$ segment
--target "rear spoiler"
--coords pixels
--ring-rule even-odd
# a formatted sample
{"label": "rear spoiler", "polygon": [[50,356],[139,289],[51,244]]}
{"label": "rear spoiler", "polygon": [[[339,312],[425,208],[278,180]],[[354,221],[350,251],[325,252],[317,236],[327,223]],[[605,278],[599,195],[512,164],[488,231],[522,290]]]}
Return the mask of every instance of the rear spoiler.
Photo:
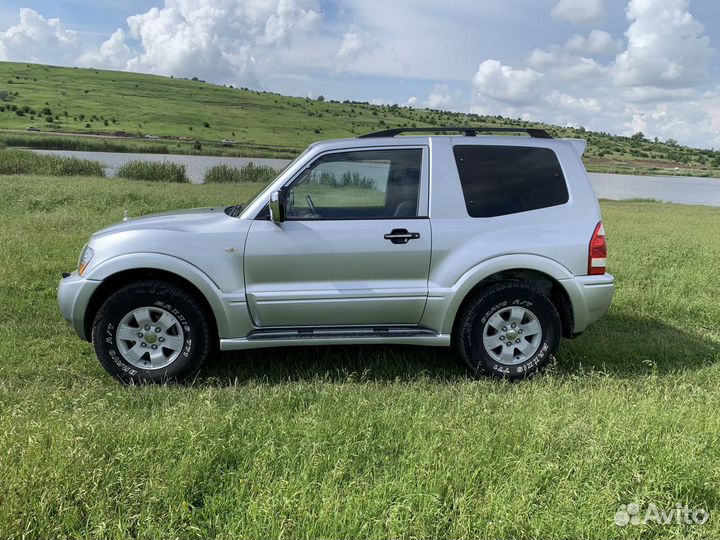
{"label": "rear spoiler", "polygon": [[587,141],[585,139],[569,138],[562,138],[561,140],[569,142],[580,158],[582,157],[587,145]]}

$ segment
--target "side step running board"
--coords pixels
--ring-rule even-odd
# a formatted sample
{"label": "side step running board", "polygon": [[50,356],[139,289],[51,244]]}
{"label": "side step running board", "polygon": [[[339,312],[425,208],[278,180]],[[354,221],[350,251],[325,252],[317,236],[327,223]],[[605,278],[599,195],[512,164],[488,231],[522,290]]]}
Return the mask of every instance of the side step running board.
{"label": "side step running board", "polygon": [[247,341],[260,340],[298,340],[344,338],[385,338],[432,337],[440,335],[435,331],[420,327],[328,327],[306,328],[281,328],[257,330],[247,336]]}

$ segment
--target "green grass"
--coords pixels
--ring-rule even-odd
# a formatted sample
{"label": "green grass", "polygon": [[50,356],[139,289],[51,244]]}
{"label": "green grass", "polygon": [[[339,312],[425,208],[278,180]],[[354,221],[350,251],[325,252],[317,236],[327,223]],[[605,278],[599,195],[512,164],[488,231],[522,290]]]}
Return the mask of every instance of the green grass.
{"label": "green grass", "polygon": [[[531,538],[711,538],[720,536],[720,332],[719,275],[720,241],[716,233],[720,209],[640,202],[602,202],[610,249],[610,270],[618,279],[617,296],[609,315],[576,340],[563,342],[557,366],[542,377],[516,384],[487,380],[468,380],[447,350],[406,347],[326,347],[267,350],[215,355],[192,385],[124,388],[109,378],[96,361],[90,345],[77,339],[58,314],[54,292],[61,272],[75,267],[79,250],[92,231],[121,219],[124,208],[132,214],[241,202],[257,189],[257,184],[178,185],[158,197],[155,183],[138,181],[22,176],[0,176],[0,366],[0,537],[153,538],[361,537],[424,538],[502,537]],[[619,505],[632,502],[651,503],[670,510],[677,502],[714,513],[707,526],[615,526],[612,519]]]}
{"label": "green grass", "polygon": [[0,149],[0,174],[10,175],[19,174],[36,174],[58,176],[104,176],[104,165],[97,161],[68,157],[63,157],[48,155],[42,155],[27,151],[11,149]]}
{"label": "green grass", "polygon": [[251,162],[239,167],[222,164],[213,166],[207,169],[204,176],[204,183],[226,183],[231,182],[260,183],[267,184],[277,177],[279,171],[271,167],[263,165],[257,165]]}
{"label": "green grass", "polygon": [[[292,158],[309,144],[318,140],[353,136],[391,127],[467,125],[493,127],[536,127],[548,129],[553,136],[585,138],[589,142],[584,157],[589,170],[597,172],[620,172],[634,174],[673,174],[720,177],[720,151],[687,148],[676,143],[616,136],[605,133],[492,116],[346,101],[320,101],[222,86],[196,81],[141,74],[90,69],[66,68],[22,63],[0,62],[0,125],[5,130],[0,136],[8,145],[75,150],[93,150]],[[32,126],[46,133],[19,133]],[[236,146],[222,146],[222,139],[236,140]],[[147,134],[161,139],[143,139]]]}
{"label": "green grass", "polygon": [[142,161],[136,160],[125,163],[116,170],[116,177],[134,180],[140,180],[162,182],[189,183],[189,180],[186,174],[186,169],[185,165],[171,162],[166,162]]}

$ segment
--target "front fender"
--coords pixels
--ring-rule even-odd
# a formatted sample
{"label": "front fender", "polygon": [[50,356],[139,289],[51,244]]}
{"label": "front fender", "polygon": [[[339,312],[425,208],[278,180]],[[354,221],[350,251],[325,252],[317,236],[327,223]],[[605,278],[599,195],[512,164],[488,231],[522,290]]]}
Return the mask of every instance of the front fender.
{"label": "front fender", "polygon": [[143,269],[158,270],[174,274],[186,280],[195,286],[206,299],[212,310],[217,326],[220,337],[236,337],[236,327],[243,317],[248,318],[246,309],[244,291],[238,294],[224,295],[210,277],[197,267],[179,258],[169,255],[154,253],[132,253],[109,258],[91,267],[85,277],[89,280],[102,281],[124,271],[135,271]]}
{"label": "front fender", "polygon": [[469,269],[454,283],[448,285],[434,284],[430,279],[428,299],[421,323],[422,326],[436,330],[443,333],[451,333],[456,315],[463,301],[471,290],[478,284],[485,279],[496,273],[509,270],[531,270],[545,274],[562,284],[564,280],[573,279],[573,274],[564,266],[549,258],[532,254],[514,254],[500,256],[488,259]]}

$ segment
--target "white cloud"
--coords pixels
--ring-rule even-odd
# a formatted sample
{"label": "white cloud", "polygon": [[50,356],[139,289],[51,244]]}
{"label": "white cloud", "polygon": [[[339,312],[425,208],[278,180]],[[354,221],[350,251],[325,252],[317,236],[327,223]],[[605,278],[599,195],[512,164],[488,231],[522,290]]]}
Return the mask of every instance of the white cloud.
{"label": "white cloud", "polygon": [[[252,20],[259,16],[262,21],[266,15],[264,33],[260,38],[260,43],[278,45],[288,45],[292,35],[296,30],[305,31],[311,29],[320,17],[319,6],[314,2],[304,2],[300,0],[285,0],[257,2],[248,1],[246,6],[241,7],[242,12],[249,12]],[[237,0],[226,5],[231,8],[236,7],[238,3]],[[190,0],[180,0],[191,6],[197,3]]]}
{"label": "white cloud", "polygon": [[[357,24],[373,46],[350,65],[353,76],[391,77],[406,80],[434,80],[454,83],[465,82],[467,77],[468,50],[491,50],[495,47],[502,47],[501,40],[496,32],[503,32],[501,24],[517,20],[514,16],[512,2],[479,2],[475,0],[455,0],[440,4],[435,0],[343,0],[323,3],[334,7],[341,3],[346,15],[339,18],[333,9],[329,9],[328,28],[322,29],[336,36],[346,31],[349,23]],[[482,17],[483,25],[487,27],[483,32],[477,32],[478,17]],[[524,20],[523,26],[535,25],[535,21]],[[407,94],[419,92],[411,89]],[[331,54],[335,52],[337,45],[334,45]]]}
{"label": "white cloud", "polygon": [[507,117],[518,118],[531,121],[541,121],[566,126],[578,126],[592,127],[596,129],[604,129],[604,124],[598,123],[599,119],[603,119],[603,111],[609,104],[599,99],[592,97],[579,97],[557,90],[553,90],[538,97],[537,101],[531,104],[520,106],[514,106],[488,100],[482,100],[473,107],[472,111],[479,114],[500,114]]}
{"label": "white cloud", "polygon": [[681,102],[662,102],[632,103],[612,97],[577,96],[557,90],[553,90],[541,96],[536,103],[517,107],[484,100],[475,104],[470,111],[479,114],[501,114],[507,117],[546,122],[557,125],[578,127],[583,126],[589,129],[628,136],[641,130],[650,138],[657,137],[662,140],[672,138],[686,144],[702,148],[720,148],[720,93],[713,92]]}
{"label": "white cloud", "polygon": [[581,53],[602,54],[618,54],[623,48],[622,40],[613,38],[612,35],[605,31],[593,29],[586,38],[578,34],[573,35],[565,44],[565,48],[570,51]]}
{"label": "white cloud", "polygon": [[[705,112],[712,126],[715,131],[716,137],[720,138],[720,86],[713,91],[708,91],[703,94],[700,99],[700,105]],[[720,142],[715,146],[720,149]]]}
{"label": "white cloud", "polygon": [[553,80],[562,79],[584,87],[590,83],[595,84],[591,79],[599,79],[607,77],[608,68],[590,56],[595,55],[618,53],[622,48],[622,40],[614,39],[609,33],[599,30],[592,30],[587,37],[577,34],[568,39],[564,45],[550,45],[543,49],[535,48],[528,57],[528,66],[537,71],[552,77]]}
{"label": "white cloud", "polygon": [[590,79],[602,77],[606,74],[607,69],[594,59],[570,53],[566,48],[551,44],[547,49],[536,49],[532,51],[528,59],[528,65],[538,71],[550,75],[555,79],[562,79],[583,83],[588,83]]}
{"label": "white cloud", "polygon": [[520,105],[531,103],[536,100],[540,92],[539,86],[543,75],[531,69],[517,69],[504,65],[499,60],[489,59],[481,63],[477,72],[473,78],[473,85],[480,96],[493,99],[507,104]]}
{"label": "white cloud", "polygon": [[650,86],[636,86],[634,87],[626,87],[618,89],[619,93],[626,101],[642,103],[643,102],[649,103],[656,102],[668,102],[681,100],[696,99],[698,96],[698,91],[693,88],[662,88]]}
{"label": "white cloud", "polygon": [[689,0],[630,0],[627,10],[627,16],[631,23],[626,33],[628,41],[627,49],[617,56],[614,68],[615,82],[620,85],[629,86],[652,86],[668,88],[689,87],[706,80],[708,76],[708,66],[714,54],[708,38],[702,35],[704,27],[689,14]]}
{"label": "white cloud", "polygon": [[122,29],[118,28],[106,41],[102,43],[99,49],[85,53],[78,60],[79,64],[85,66],[100,67],[112,69],[124,69],[133,53],[125,42],[125,35]]}
{"label": "white cloud", "polygon": [[[472,81],[479,92],[472,110],[486,114],[500,114],[563,125],[585,126],[590,129],[626,135],[642,130],[648,137],[673,138],[683,143],[705,148],[720,147],[720,88],[702,91],[700,85],[709,79],[710,63],[714,53],[703,27],[689,12],[689,0],[628,0],[627,17],[629,22],[626,34],[627,43],[602,30],[594,29],[587,34],[574,34],[561,45],[551,45],[531,50],[525,66],[513,69],[497,60],[485,61]],[[613,60],[602,62],[595,57],[614,55]],[[574,22],[590,21],[590,17],[577,15]],[[570,2],[558,2],[557,8],[569,9]]]}
{"label": "white cloud", "polygon": [[127,18],[130,35],[140,46],[131,47],[123,30],[118,29],[98,47],[92,48],[79,40],[78,33],[63,28],[59,19],[47,19],[32,9],[20,9],[20,23],[0,33],[0,59],[78,65],[190,77],[195,76],[216,82],[228,82],[259,86],[255,76],[257,70],[272,67],[279,54],[286,50],[296,36],[312,29],[320,19],[319,0],[165,0],[164,5]]}
{"label": "white cloud", "polygon": [[470,104],[467,101],[467,93],[460,89],[444,83],[442,84],[435,84],[425,99],[414,96],[409,97],[405,102],[403,106],[411,108],[420,108],[450,111],[466,112]]}
{"label": "white cloud", "polygon": [[602,107],[600,101],[594,98],[578,98],[559,91],[555,90],[544,96],[544,102],[555,108],[567,111],[574,111],[583,113],[596,114],[602,112]]}
{"label": "white cloud", "polygon": [[47,19],[31,8],[21,8],[19,12],[20,18],[19,24],[15,25],[0,33],[0,60],[26,61],[44,63],[64,63],[71,62],[79,52],[79,45],[77,33],[63,28],[59,19]]}
{"label": "white cloud", "polygon": [[604,9],[603,0],[559,0],[551,12],[554,18],[567,20],[576,24],[590,24],[598,22],[604,17]]}
{"label": "white cloud", "polygon": [[236,0],[165,0],[165,5],[128,18],[131,35],[140,42],[140,52],[126,64],[129,70],[181,76],[196,76],[222,82],[246,83],[253,80],[256,63],[270,64],[275,54],[290,44],[295,35],[310,30],[320,17],[317,0],[248,0],[240,2]]}
{"label": "white cloud", "polygon": [[424,106],[431,109],[447,109],[450,105],[452,101],[452,97],[446,94],[436,93],[431,93],[428,97],[426,101],[424,102]]}
{"label": "white cloud", "polygon": [[354,24],[343,36],[342,42],[337,52],[337,56],[342,59],[353,59],[360,55],[366,48],[366,45],[363,37],[356,26]]}
{"label": "white cloud", "polygon": [[685,102],[651,104],[643,107],[631,107],[624,112],[625,122],[619,124],[620,129],[626,134],[642,131],[646,136],[657,137],[662,140],[671,138],[702,148],[720,148],[720,134],[717,123],[708,110],[709,100],[703,99],[698,99]]}

